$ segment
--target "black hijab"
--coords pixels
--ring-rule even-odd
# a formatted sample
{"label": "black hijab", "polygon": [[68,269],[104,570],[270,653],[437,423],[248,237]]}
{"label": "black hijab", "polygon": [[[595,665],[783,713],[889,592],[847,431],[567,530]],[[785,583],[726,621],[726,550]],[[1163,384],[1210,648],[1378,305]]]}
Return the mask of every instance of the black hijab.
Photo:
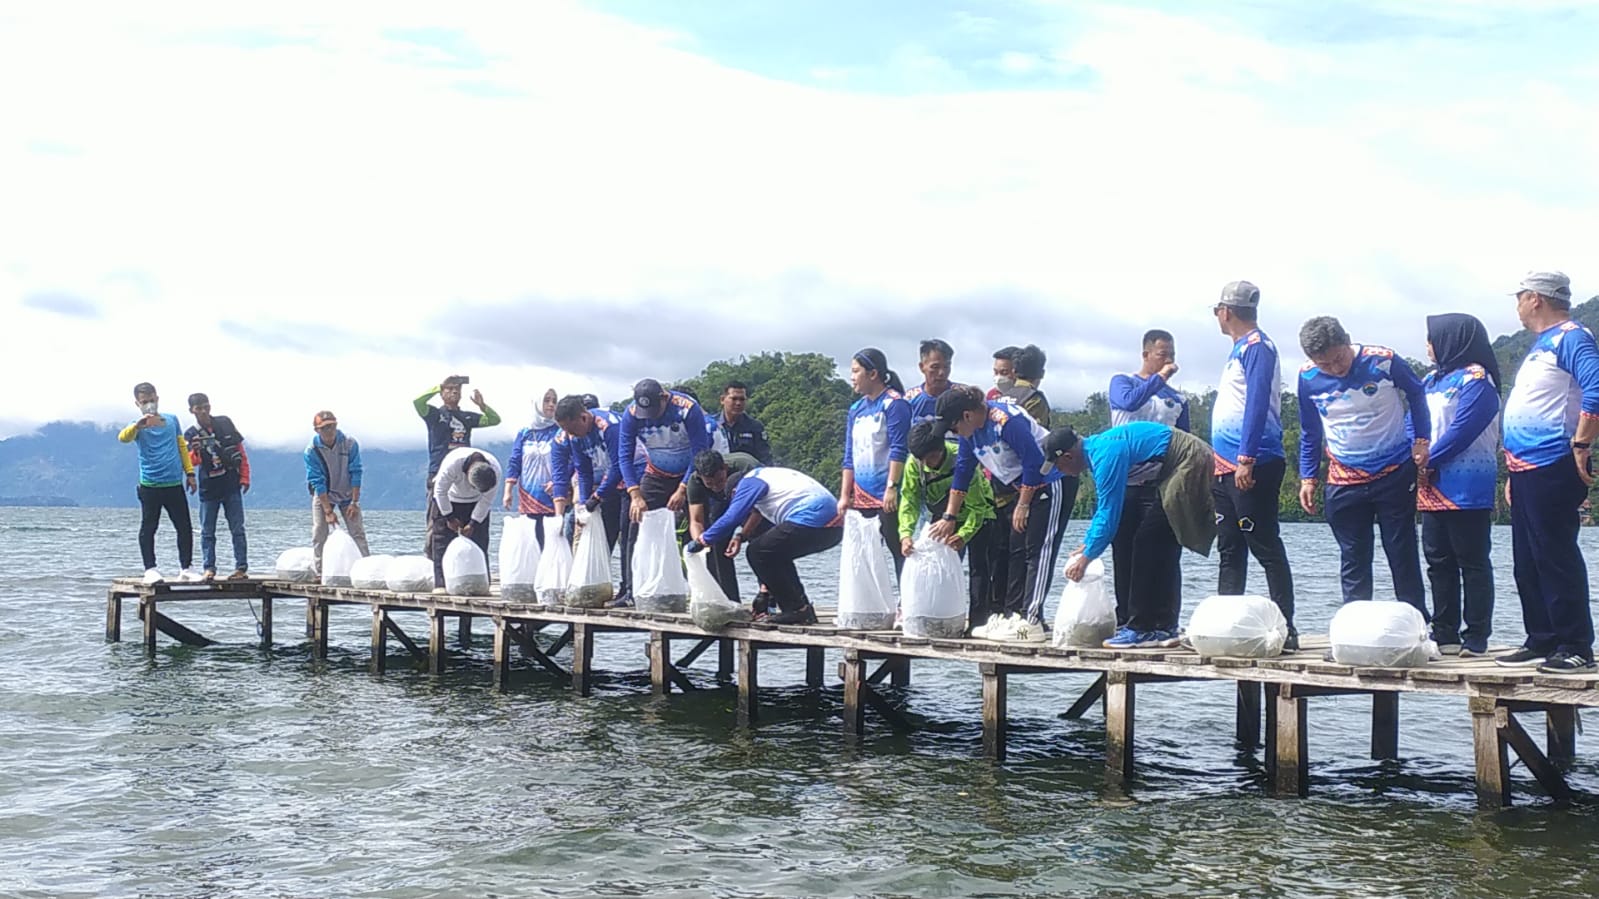
{"label": "black hijab", "polygon": [[1474,363],[1481,365],[1493,379],[1496,390],[1502,390],[1502,380],[1497,360],[1484,325],[1475,317],[1469,314],[1453,313],[1427,316],[1427,334],[1437,363],[1439,376]]}

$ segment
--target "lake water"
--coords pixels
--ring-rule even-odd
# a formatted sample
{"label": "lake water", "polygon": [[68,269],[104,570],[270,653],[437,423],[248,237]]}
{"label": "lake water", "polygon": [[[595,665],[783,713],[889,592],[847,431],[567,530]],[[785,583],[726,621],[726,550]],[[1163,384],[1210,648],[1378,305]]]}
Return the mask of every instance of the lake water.
{"label": "lake water", "polygon": [[[124,644],[102,643],[105,587],[112,576],[135,573],[137,510],[0,509],[0,894],[8,896],[1056,896],[1478,896],[1599,894],[1592,862],[1599,821],[1591,802],[1553,810],[1520,766],[1514,772],[1520,807],[1487,815],[1474,810],[1470,719],[1463,698],[1405,696],[1398,761],[1369,761],[1369,699],[1328,697],[1311,703],[1311,799],[1268,798],[1260,758],[1234,749],[1232,691],[1222,684],[1153,685],[1139,690],[1137,781],[1126,791],[1105,787],[1103,725],[1097,711],[1078,723],[1057,717],[1091,680],[1086,674],[1012,679],[1012,760],[1001,766],[981,760],[980,682],[974,666],[919,661],[903,697],[920,729],[899,735],[871,717],[863,741],[843,739],[837,677],[820,693],[803,689],[803,654],[772,654],[762,661],[763,721],[751,732],[736,726],[732,689],[714,689],[712,652],[689,676],[706,690],[661,701],[649,695],[641,635],[601,636],[594,696],[585,699],[520,662],[508,694],[491,690],[485,623],[469,656],[442,678],[414,671],[397,655],[383,678],[366,673],[370,617],[363,609],[334,608],[330,659],[314,664],[303,640],[303,604],[279,601],[271,656],[256,648],[252,611],[242,603],[181,605],[172,614],[221,644],[194,650],[163,641],[153,663],[144,657],[130,607]],[[1336,550],[1323,525],[1288,527],[1304,631],[1323,632],[1337,601]],[[266,571],[279,550],[308,540],[305,512],[251,511],[254,568]],[[420,547],[421,514],[369,512],[373,551],[414,552]],[[1508,531],[1497,533],[1497,645],[1520,641],[1519,609],[1510,580]],[[1571,784],[1589,797],[1599,792],[1593,744],[1581,738]],[[1185,613],[1214,586],[1213,564],[1190,557]],[[813,598],[830,599],[833,557],[817,563]],[[171,570],[173,535],[164,523],[158,553]],[[401,625],[420,637],[422,616],[400,614]],[[1599,549],[1599,531],[1586,530],[1583,545]]]}

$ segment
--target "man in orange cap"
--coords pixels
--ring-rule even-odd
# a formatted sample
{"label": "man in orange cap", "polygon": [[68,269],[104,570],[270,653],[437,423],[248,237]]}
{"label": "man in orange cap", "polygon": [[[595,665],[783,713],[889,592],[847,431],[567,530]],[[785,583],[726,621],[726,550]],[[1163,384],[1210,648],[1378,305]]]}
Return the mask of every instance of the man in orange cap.
{"label": "man in orange cap", "polygon": [[359,506],[362,480],[362,464],[358,442],[338,429],[337,417],[331,411],[323,410],[314,415],[313,424],[315,433],[304,453],[308,490],[311,495],[312,539],[319,570],[324,545],[329,527],[338,523],[338,515],[342,514],[345,527],[358,546],[363,556],[370,555]]}

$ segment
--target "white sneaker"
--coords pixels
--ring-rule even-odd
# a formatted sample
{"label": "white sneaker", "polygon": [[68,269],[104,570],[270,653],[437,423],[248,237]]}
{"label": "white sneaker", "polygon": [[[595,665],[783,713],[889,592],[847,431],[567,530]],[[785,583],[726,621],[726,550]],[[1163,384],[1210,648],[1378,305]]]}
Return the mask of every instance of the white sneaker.
{"label": "white sneaker", "polygon": [[178,580],[182,583],[193,583],[202,581],[202,577],[191,568],[185,568],[181,570]]}
{"label": "white sneaker", "polygon": [[163,581],[163,577],[157,568],[152,567],[146,570],[143,577],[143,583],[147,585],[152,585]]}
{"label": "white sneaker", "polygon": [[974,639],[985,639],[990,628],[1002,619],[1002,615],[992,614],[983,624],[975,626],[971,629],[971,637]]}
{"label": "white sneaker", "polygon": [[1016,623],[1012,628],[1010,640],[1014,642],[1043,643],[1048,638],[1041,625],[1023,620]]}
{"label": "white sneaker", "polygon": [[996,621],[992,619],[985,631],[983,639],[996,642],[1007,642],[1015,639],[1015,635],[1019,622],[1015,616],[1005,616]]}

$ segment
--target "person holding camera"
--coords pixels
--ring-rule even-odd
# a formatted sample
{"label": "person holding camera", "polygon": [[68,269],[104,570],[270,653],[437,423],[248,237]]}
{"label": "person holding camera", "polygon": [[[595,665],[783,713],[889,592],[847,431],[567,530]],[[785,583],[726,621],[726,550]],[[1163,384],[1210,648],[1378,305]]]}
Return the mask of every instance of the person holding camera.
{"label": "person holding camera", "polygon": [[188,398],[189,409],[197,422],[184,433],[189,455],[198,480],[198,492],[201,508],[201,540],[203,580],[210,582],[216,578],[216,532],[219,509],[226,516],[232,540],[235,569],[228,579],[236,580],[248,577],[247,544],[242,496],[250,488],[250,469],[243,438],[228,416],[212,416],[210,400],[205,393],[193,393]]}
{"label": "person holding camera", "polygon": [[[480,391],[474,390],[470,399],[481,412],[471,412],[460,408],[463,387],[470,382],[468,376],[452,375],[414,400],[413,407],[426,424],[428,436],[427,517],[428,538],[425,544],[425,553],[430,554],[440,525],[437,505],[432,501],[435,479],[446,454],[456,449],[471,446],[471,436],[473,429],[498,425],[502,418],[487,405]],[[436,395],[442,400],[442,406],[433,406],[430,401]]]}

